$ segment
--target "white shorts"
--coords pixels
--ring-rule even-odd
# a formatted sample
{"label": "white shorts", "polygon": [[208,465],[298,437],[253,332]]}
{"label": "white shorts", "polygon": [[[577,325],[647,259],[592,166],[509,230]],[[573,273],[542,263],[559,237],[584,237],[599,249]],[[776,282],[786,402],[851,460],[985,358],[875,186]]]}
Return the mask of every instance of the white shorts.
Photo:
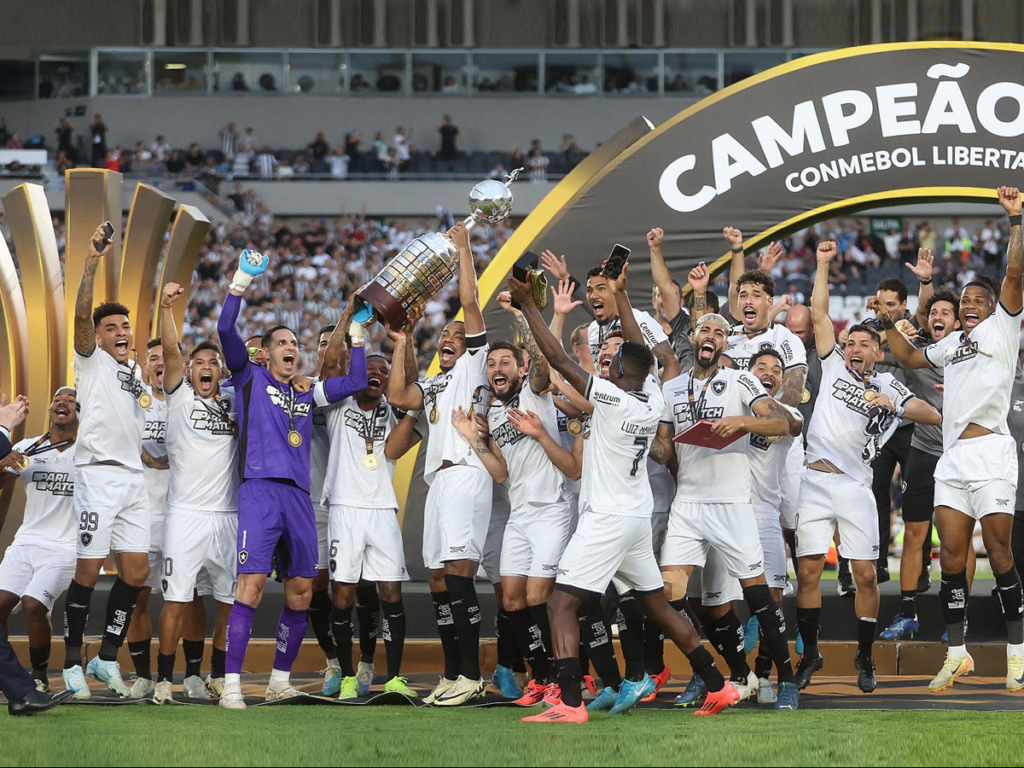
{"label": "white shorts", "polygon": [[798,511],[801,481],[806,471],[805,462],[805,452],[803,438],[798,436],[793,440],[786,457],[782,481],[782,494],[780,510],[782,527],[788,530],[795,530]]}
{"label": "white shorts", "polygon": [[87,559],[104,559],[110,551],[136,553],[149,553],[151,537],[151,518],[143,473],[131,471],[119,466],[101,465],[76,466],[74,504],[79,526],[77,544],[77,557]]}
{"label": "white shorts", "polygon": [[493,481],[486,471],[473,466],[457,465],[439,471],[435,474],[426,497],[424,515],[423,554],[425,568],[434,570],[443,568],[445,562],[460,560],[481,561],[491,514]]}
{"label": "white shorts", "polygon": [[69,586],[74,576],[77,560],[74,547],[56,547],[28,542],[15,542],[8,547],[0,564],[0,591],[10,592],[20,597],[28,596],[45,605],[48,611],[52,609],[54,602]]}
{"label": "white shorts", "polygon": [[581,513],[578,525],[561,558],[556,583],[562,586],[603,594],[614,577],[628,590],[646,593],[663,589],[664,583],[652,549],[650,521],[647,517],[631,517],[594,512],[586,509]]}
{"label": "white shorts", "polygon": [[409,580],[405,561],[403,540],[395,508],[372,509],[331,504],[329,516],[330,557],[329,562],[330,577],[332,581],[347,584],[356,584],[361,578],[373,582],[397,582]]}
{"label": "white shorts", "polygon": [[320,570],[328,569],[329,551],[329,510],[320,504],[313,504],[316,523],[318,542],[318,558],[317,562]]}
{"label": "white shorts", "polygon": [[667,533],[661,556],[661,566],[704,566],[710,550],[717,551],[729,574],[738,579],[750,579],[763,574],[763,554],[755,522],[753,508],[750,503],[715,503],[709,504],[679,500],[673,504],[669,520]]}
{"label": "white shorts", "polygon": [[493,487],[491,515],[489,519],[482,557],[480,563],[480,568],[492,584],[499,584],[501,579],[501,572],[500,568],[505,532],[511,513],[509,500],[507,492],[501,485]]}
{"label": "white shorts", "polygon": [[544,507],[534,507],[516,512],[510,519],[505,529],[500,562],[500,575],[552,579],[556,577],[559,563],[571,536],[571,508],[567,500]]}
{"label": "white shorts", "polygon": [[236,513],[202,511],[171,505],[166,519],[163,567],[161,573],[161,582],[165,600],[178,603],[192,602],[195,590],[202,594],[212,593],[218,602],[230,604],[234,602],[237,580],[236,576],[238,521]]}
{"label": "white shorts", "polygon": [[723,559],[717,551],[713,549],[708,552],[704,567],[695,567],[687,583],[687,597],[700,599],[704,607],[715,607],[729,604],[743,600],[742,588],[738,579],[730,575]]}
{"label": "white shorts", "polygon": [[152,590],[161,590],[164,560],[163,545],[165,530],[165,523],[167,511],[165,507],[151,507],[151,533],[149,553],[149,559],[150,573],[144,585]]}
{"label": "white shorts", "polygon": [[977,520],[991,514],[1014,514],[1017,479],[1017,465],[1016,444],[1012,436],[992,434],[965,440],[959,440],[940,457],[935,472],[934,505],[949,507]]}
{"label": "white shorts", "polygon": [[828,555],[837,526],[840,540],[839,554],[850,560],[873,561],[879,558],[879,533],[877,511],[870,485],[864,485],[844,474],[807,470],[802,483],[796,534],[796,557]]}
{"label": "white shorts", "polygon": [[788,564],[786,554],[786,546],[783,536],[779,514],[772,505],[761,502],[755,502],[754,506],[756,523],[764,557],[764,569],[768,587],[784,589],[788,583]]}

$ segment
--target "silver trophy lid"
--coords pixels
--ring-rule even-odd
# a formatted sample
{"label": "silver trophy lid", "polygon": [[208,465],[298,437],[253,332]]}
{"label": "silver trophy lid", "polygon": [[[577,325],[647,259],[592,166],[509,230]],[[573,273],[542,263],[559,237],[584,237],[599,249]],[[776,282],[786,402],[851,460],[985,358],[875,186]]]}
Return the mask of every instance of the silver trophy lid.
{"label": "silver trophy lid", "polygon": [[469,195],[469,207],[473,220],[496,224],[508,218],[512,211],[513,196],[509,186],[515,180],[522,169],[516,169],[507,175],[505,183],[494,179],[485,180],[474,186]]}

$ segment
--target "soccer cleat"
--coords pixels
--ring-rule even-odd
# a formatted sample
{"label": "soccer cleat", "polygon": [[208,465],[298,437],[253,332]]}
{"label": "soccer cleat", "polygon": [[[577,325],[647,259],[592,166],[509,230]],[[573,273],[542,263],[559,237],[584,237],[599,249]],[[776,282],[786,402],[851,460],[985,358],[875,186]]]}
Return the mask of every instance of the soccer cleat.
{"label": "soccer cleat", "polygon": [[73,691],[73,698],[79,700],[86,700],[91,698],[91,692],[84,675],[82,667],[78,665],[62,670],[62,679],[66,688]]}
{"label": "soccer cleat", "polygon": [[209,699],[210,695],[202,678],[196,675],[186,677],[183,683],[183,692],[185,697],[191,699]]}
{"label": "soccer cleat", "polygon": [[339,693],[338,700],[344,700],[355,699],[359,697],[359,686],[357,677],[351,676],[342,679],[339,688]]}
{"label": "soccer cleat", "polygon": [[286,700],[301,695],[299,691],[293,687],[289,682],[282,687],[268,686],[265,696],[266,702],[269,703]]}
{"label": "soccer cleat", "polygon": [[750,654],[756,648],[759,642],[759,628],[758,621],[756,616],[751,616],[744,626],[744,654]]}
{"label": "soccer cleat", "polygon": [[428,705],[434,704],[437,698],[448,690],[456,681],[443,677],[441,677],[438,684],[432,692],[424,699],[424,703]]}
{"label": "soccer cleat", "polygon": [[514,672],[509,668],[499,665],[496,667],[492,677],[492,683],[504,698],[514,700],[519,699],[523,693],[521,689],[515,680]]}
{"label": "soccer cleat", "polygon": [[772,687],[771,681],[765,678],[758,678],[757,703],[761,705],[775,704],[778,699]]}
{"label": "soccer cleat", "polygon": [[416,698],[420,697],[417,693],[408,687],[408,678],[397,676],[386,682],[384,688],[385,692],[398,693],[410,698]]}
{"label": "soccer cleat", "polygon": [[892,641],[896,641],[905,639],[909,640],[919,631],[920,625],[917,618],[902,613],[895,616],[890,626],[882,632],[879,636],[881,640]]}
{"label": "soccer cleat", "polygon": [[755,674],[751,670],[748,674],[747,679],[743,682],[733,681],[733,684],[739,693],[740,697],[739,701],[746,701],[756,694],[758,690],[759,682]]}
{"label": "soccer cleat", "polygon": [[654,691],[641,699],[641,702],[647,703],[655,700],[658,694],[671,678],[671,672],[667,666],[665,666],[662,671],[653,677],[656,686]]}
{"label": "soccer cleat", "polygon": [[930,570],[926,569],[923,569],[918,581],[917,589],[917,593],[920,594],[928,592],[932,584],[932,579]]}
{"label": "soccer cleat", "polygon": [[484,697],[487,683],[484,679],[473,680],[460,675],[445,692],[437,697],[434,702],[434,706],[452,707],[461,705],[473,700]]}
{"label": "soccer cleat", "polygon": [[225,678],[213,678],[211,674],[205,681],[205,685],[209,693],[212,698],[220,698],[223,693],[225,684]]}
{"label": "soccer cleat", "polygon": [[731,682],[726,681],[725,685],[720,691],[708,693],[703,706],[693,714],[699,716],[706,716],[717,715],[727,708],[734,705],[739,702],[739,692]]}
{"label": "soccer cleat", "polygon": [[155,685],[152,680],[144,678],[136,678],[130,689],[130,696],[134,699],[150,699],[154,697],[155,691]]}
{"label": "soccer cleat", "polygon": [[655,682],[646,672],[640,681],[624,680],[620,687],[615,705],[608,711],[612,716],[626,713],[635,707],[641,700],[655,690]]}
{"label": "soccer cleat", "polygon": [[595,680],[592,675],[584,675],[583,680],[583,684],[587,691],[592,695],[597,695],[597,688]]}
{"label": "soccer cleat", "polygon": [[539,683],[535,680],[530,680],[522,696],[514,702],[521,706],[533,706],[541,703],[545,697],[548,687],[547,685]]}
{"label": "soccer cleat", "polygon": [[814,673],[820,670],[823,666],[823,657],[819,654],[815,658],[801,657],[795,676],[795,682],[799,690],[805,689],[810,682]]}
{"label": "soccer cleat", "polygon": [[855,667],[858,672],[858,686],[862,693],[872,693],[875,689],[877,685],[875,664],[872,659],[863,660],[858,657],[855,660]]}
{"label": "soccer cleat", "polygon": [[841,570],[837,580],[837,592],[840,597],[847,597],[851,598],[855,597],[857,590],[856,585],[851,573]]}
{"label": "soccer cleat", "polygon": [[324,681],[322,687],[322,695],[329,697],[336,697],[340,691],[342,677],[340,667],[336,666],[328,666],[324,671]]}
{"label": "soccer cleat", "polygon": [[172,686],[171,681],[163,680],[156,684],[154,696],[153,697],[157,704],[161,704],[167,701],[173,700]]}
{"label": "soccer cleat", "polygon": [[614,688],[608,687],[604,687],[596,698],[587,705],[587,711],[604,711],[609,710],[616,705],[618,693]]}
{"label": "soccer cleat", "polygon": [[247,706],[244,701],[241,691],[224,692],[219,701],[219,706],[226,709],[237,710],[245,710]]}
{"label": "soccer cleat", "polygon": [[356,676],[358,683],[358,693],[360,697],[369,696],[373,682],[375,669],[372,663],[359,662],[357,667]]}
{"label": "soccer cleat", "polygon": [[684,708],[694,707],[701,703],[707,694],[707,688],[705,683],[699,675],[694,674],[683,693],[676,697],[674,702],[674,706]]}
{"label": "soccer cleat", "polygon": [[560,702],[557,706],[550,708],[539,714],[522,718],[521,722],[554,723],[584,723],[588,721],[588,709],[581,704],[579,707],[572,707]]}
{"label": "soccer cleat", "polygon": [[962,657],[952,657],[948,652],[942,667],[936,676],[929,684],[929,690],[936,693],[944,690],[952,686],[953,682],[960,677],[968,675],[974,670],[974,662],[969,653]]}
{"label": "soccer cleat", "polygon": [[546,707],[554,707],[561,704],[561,689],[559,683],[551,683],[547,685],[542,703]]}
{"label": "soccer cleat", "polygon": [[50,693],[50,687],[48,681],[37,679],[35,681],[35,690],[40,693]]}
{"label": "soccer cleat", "polygon": [[1018,655],[1007,655],[1007,664],[1006,689],[1012,692],[1018,691],[1024,689],[1024,656]]}
{"label": "soccer cleat", "polygon": [[777,699],[775,706],[775,710],[797,710],[799,707],[799,689],[797,684],[793,682],[784,682],[779,685]]}
{"label": "soccer cleat", "polygon": [[86,670],[88,674],[101,682],[106,683],[109,689],[126,698],[131,696],[132,691],[125,683],[121,675],[119,665],[116,661],[104,661],[95,656],[87,666]]}

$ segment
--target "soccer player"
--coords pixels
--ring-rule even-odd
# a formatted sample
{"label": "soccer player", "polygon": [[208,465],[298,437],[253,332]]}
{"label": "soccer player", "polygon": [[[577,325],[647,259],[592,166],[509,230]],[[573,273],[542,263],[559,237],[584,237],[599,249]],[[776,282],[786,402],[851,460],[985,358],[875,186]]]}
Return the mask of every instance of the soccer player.
{"label": "soccer player", "polygon": [[[942,367],[944,376],[943,452],[935,471],[935,519],[941,541],[940,558],[942,573],[940,595],[949,643],[945,662],[929,686],[932,691],[942,691],[975,666],[965,644],[965,614],[969,590],[966,571],[968,548],[972,546],[974,523],[979,520],[1008,630],[1006,689],[1013,691],[1024,688],[1024,595],[1011,551],[1017,451],[1006,423],[1018,355],[1024,271],[1024,245],[1021,233],[1021,197],[1017,187],[999,187],[999,202],[1011,220],[1005,277],[998,295],[988,281],[976,280],[963,287],[958,314],[962,329],[921,350],[894,333],[889,347],[902,364],[913,368]],[[887,331],[895,326],[881,305],[877,315]]]}
{"label": "soccer player", "polygon": [[[160,567],[164,604],[159,621],[158,673],[154,699],[159,703],[172,698],[173,673],[178,642],[199,581],[207,582],[219,607],[214,629],[212,670],[205,684],[200,674],[202,640],[185,640],[186,670],[183,688],[185,698],[209,698],[210,694],[219,696],[224,686],[226,655],[226,628],[236,589],[236,568],[238,457],[235,394],[221,392],[222,355],[218,346],[210,341],[200,342],[189,351],[187,372],[183,364],[172,308],[184,295],[184,289],[173,281],[163,287],[160,308],[161,341],[166,365],[162,381],[167,407],[166,445],[170,460],[168,508],[165,529],[163,559]],[[199,643],[198,659],[190,643]]]}
{"label": "soccer player", "polygon": [[[381,626],[387,659],[388,678],[384,691],[417,697],[400,673],[407,626],[400,583],[408,580],[401,529],[397,520],[398,504],[392,482],[395,462],[421,439],[415,429],[416,417],[397,412],[384,397],[391,367],[381,354],[367,357],[367,387],[325,410],[330,449],[322,501],[329,507],[329,570],[333,588],[332,631],[337,646],[340,674],[339,699],[353,699],[366,694],[352,665],[352,610],[357,598],[357,586],[362,579],[375,585],[381,596],[382,621]],[[396,357],[396,364],[406,365],[406,357]],[[340,325],[342,335],[348,323],[344,318]]]}
{"label": "soccer player", "polygon": [[142,459],[145,413],[153,402],[131,359],[133,333],[127,307],[113,302],[93,307],[94,282],[103,256],[111,250],[100,225],[92,236],[76,301],[74,325],[74,367],[81,414],[75,459],[75,506],[78,528],[76,571],[65,600],[65,657],[63,679],[66,687],[74,691],[78,699],[90,697],[83,671],[82,644],[92,596],[105,557],[112,548],[118,560],[118,575],[109,594],[104,625],[105,629],[99,655],[89,662],[88,672],[121,696],[130,696],[130,688],[124,683],[117,660],[139,594],[149,575],[150,521]]}
{"label": "soccer player", "polygon": [[[940,424],[942,416],[931,406],[916,397],[891,375],[873,370],[880,355],[880,339],[873,327],[852,325],[844,350],[836,344],[835,330],[829,315],[828,270],[837,250],[835,242],[823,241],[817,247],[817,268],[812,298],[815,346],[823,367],[819,396],[807,435],[808,466],[802,482],[797,532],[798,582],[798,626],[805,648],[797,672],[797,682],[802,690],[824,663],[817,646],[821,609],[820,579],[833,537],[838,527],[840,555],[849,559],[856,584],[855,610],[858,620],[858,650],[855,662],[860,690],[868,694],[877,686],[871,648],[875,639],[879,598],[876,569],[879,545],[877,514],[870,488],[872,462],[903,416],[916,423]],[[868,306],[885,306],[875,297]]]}
{"label": "soccer player", "polygon": [[[271,701],[292,697],[299,693],[290,685],[289,675],[305,632],[313,579],[317,572],[317,539],[315,518],[309,494],[310,469],[309,464],[313,406],[337,402],[366,387],[366,370],[363,346],[364,327],[353,324],[349,375],[320,381],[310,389],[296,387],[291,380],[297,374],[298,346],[294,332],[286,327],[274,327],[265,332],[262,343],[268,352],[267,368],[249,362],[247,351],[235,325],[245,290],[254,278],[268,269],[269,257],[245,249],[230,286],[218,324],[218,333],[238,398],[240,467],[238,499],[238,586],[227,629],[227,653],[225,683],[220,705],[229,709],[245,709],[240,677],[255,612],[259,604],[276,549],[279,571],[284,581],[285,603],[277,633],[277,650],[266,698]],[[345,342],[342,334],[334,334],[331,344],[339,347]]]}
{"label": "soccer player", "polygon": [[20,441],[0,463],[5,472],[0,477],[0,488],[10,487],[20,476],[26,493],[24,519],[0,562],[0,623],[6,635],[9,615],[20,602],[25,616],[29,642],[29,657],[37,689],[43,692],[49,691],[48,672],[52,633],[50,614],[53,604],[67,589],[74,575],[76,560],[76,520],[73,501],[75,443],[79,426],[75,389],[63,386],[55,393],[49,409],[50,423],[47,433]]}
{"label": "soccer player", "polygon": [[[648,616],[673,640],[708,683],[710,693],[701,714],[716,714],[738,700],[738,692],[721,675],[692,625],[668,604],[652,546],[650,523],[653,501],[645,464],[664,404],[658,387],[646,384],[655,356],[640,343],[623,342],[606,380],[592,376],[572,361],[544,323],[528,286],[510,277],[509,290],[519,304],[544,358],[575,390],[593,404],[590,432],[584,451],[580,521],[560,561],[555,590],[548,605],[557,680],[561,693],[560,704],[525,720],[533,722],[586,722],[589,716],[581,698],[582,671],[579,658],[580,633],[577,617],[599,610],[601,596],[614,576],[633,590]],[[642,335],[625,294],[625,269],[611,288],[609,295],[625,313],[623,332],[638,339]]]}
{"label": "soccer player", "polygon": [[[448,232],[459,249],[459,290],[465,321],[448,323],[442,331],[438,344],[441,373],[421,382],[410,381],[405,365],[395,365],[389,376],[387,398],[392,405],[405,411],[427,411],[429,437],[424,475],[429,487],[424,513],[423,557],[430,574],[429,580],[445,661],[444,674],[425,703],[455,706],[483,696],[486,686],[479,664],[480,607],[474,581],[482,557],[491,510],[493,481],[483,464],[450,419],[451,411],[459,406],[481,413],[486,405],[486,364],[488,350],[484,320],[479,304],[475,266],[466,227],[460,222]],[[394,360],[403,360],[410,342],[404,334],[396,340]]]}

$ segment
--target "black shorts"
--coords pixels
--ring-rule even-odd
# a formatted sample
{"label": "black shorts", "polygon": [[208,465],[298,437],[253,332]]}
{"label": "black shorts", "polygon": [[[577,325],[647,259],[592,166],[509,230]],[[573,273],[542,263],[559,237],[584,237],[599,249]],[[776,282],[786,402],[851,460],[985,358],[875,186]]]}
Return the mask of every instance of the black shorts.
{"label": "black shorts", "polygon": [[906,468],[905,485],[902,502],[902,516],[905,523],[930,522],[934,511],[934,491],[935,481],[934,476],[939,456],[932,455],[917,448],[911,447]]}

